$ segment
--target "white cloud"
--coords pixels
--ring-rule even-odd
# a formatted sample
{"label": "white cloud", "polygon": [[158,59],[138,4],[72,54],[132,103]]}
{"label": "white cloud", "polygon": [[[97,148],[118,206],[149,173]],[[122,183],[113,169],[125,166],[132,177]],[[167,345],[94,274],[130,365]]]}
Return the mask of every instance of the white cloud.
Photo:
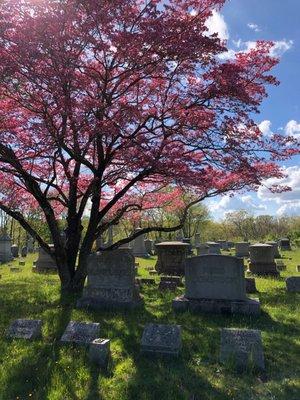
{"label": "white cloud", "polygon": [[[284,168],[283,169],[286,176],[280,179],[275,178],[271,178],[264,181],[262,186],[258,190],[257,195],[259,199],[263,202],[275,202],[277,205],[277,215],[288,214],[292,214],[296,213],[300,211],[300,166],[293,166]],[[275,184],[284,186],[288,186],[293,190],[289,191],[280,193],[273,193],[267,188]]]}
{"label": "white cloud", "polygon": [[269,137],[274,135],[274,134],[271,129],[271,126],[272,124],[270,120],[263,120],[258,126],[260,130],[264,135]]}
{"label": "white cloud", "polygon": [[287,135],[295,137],[296,139],[300,139],[300,123],[294,120],[290,120],[286,125],[285,128],[285,132]]}
{"label": "white cloud", "polygon": [[248,23],[247,25],[250,29],[255,31],[256,32],[260,32],[261,30],[258,26],[257,24],[253,23]]}
{"label": "white cloud", "polygon": [[251,195],[234,196],[232,197],[229,195],[225,195],[220,198],[220,200],[213,200],[207,202],[208,208],[214,215],[219,214],[222,219],[227,213],[242,209],[249,211],[251,213],[260,213],[268,208],[259,202],[256,202],[254,197]]}
{"label": "white cloud", "polygon": [[[236,40],[231,41],[238,50],[230,49],[229,48],[227,52],[219,54],[219,59],[224,60],[234,59],[235,55],[239,52],[246,52],[246,53],[250,51],[256,47],[256,41],[243,41],[240,39]],[[270,51],[270,55],[273,57],[282,57],[283,54],[287,51],[291,49],[293,45],[293,40],[282,40],[278,41],[274,41],[274,44]]]}
{"label": "white cloud", "polygon": [[215,10],[213,10],[211,16],[207,19],[206,24],[206,25],[208,29],[208,35],[213,35],[211,34],[217,33],[219,38],[222,40],[228,40],[229,38],[229,33],[227,25],[224,18],[222,14]]}

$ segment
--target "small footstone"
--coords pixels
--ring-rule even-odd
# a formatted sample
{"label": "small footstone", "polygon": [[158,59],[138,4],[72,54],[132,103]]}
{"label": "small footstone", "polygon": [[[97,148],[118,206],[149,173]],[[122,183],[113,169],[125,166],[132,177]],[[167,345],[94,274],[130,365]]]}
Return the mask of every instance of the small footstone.
{"label": "small footstone", "polygon": [[160,279],[161,283],[163,281],[172,282],[176,284],[178,286],[183,286],[182,279],[180,276],[162,276]]}
{"label": "small footstone", "polygon": [[295,277],[290,277],[286,279],[286,288],[288,292],[300,292],[300,276],[293,276]]}
{"label": "small footstone", "polygon": [[156,284],[155,279],[149,278],[138,278],[137,281],[139,284],[144,285],[154,285]]}
{"label": "small footstone", "polygon": [[178,355],[181,349],[182,344],[181,341],[181,327],[178,325],[174,325],[152,324],[150,323],[145,326],[142,338],[141,345],[141,352],[144,353],[156,354],[169,355]]}
{"label": "small footstone", "polygon": [[283,261],[284,260],[278,260],[277,258],[276,263],[277,268],[279,271],[283,271],[286,270],[286,266]]}
{"label": "small footstone", "polygon": [[157,275],[157,271],[155,270],[149,270],[149,274],[152,275]]}
{"label": "small footstone", "polygon": [[99,338],[92,341],[89,348],[89,357],[90,361],[94,363],[103,368],[107,368],[107,366],[110,354],[110,340],[108,339],[101,339]]}
{"label": "small footstone", "polygon": [[175,282],[167,281],[160,281],[158,289],[161,291],[175,291],[177,287],[177,284]]}
{"label": "small footstone", "polygon": [[220,361],[223,363],[233,363],[238,370],[245,369],[249,366],[253,366],[258,369],[263,370],[265,369],[263,346],[260,331],[256,330],[231,329],[225,328],[221,330],[221,344]]}
{"label": "small footstone", "polygon": [[249,294],[253,293],[257,293],[256,284],[255,279],[253,278],[245,278],[246,284],[246,293],[250,293]]}
{"label": "small footstone", "polygon": [[25,266],[26,264],[26,262],[24,261],[19,261],[19,266]]}
{"label": "small footstone", "polygon": [[13,321],[7,331],[6,336],[10,338],[18,338],[30,340],[37,338],[41,336],[42,321],[41,320],[19,319],[18,319]]}
{"label": "small footstone", "polygon": [[74,321],[70,321],[63,335],[60,340],[63,344],[64,343],[89,344],[98,337],[99,337],[100,325],[99,323],[86,323]]}

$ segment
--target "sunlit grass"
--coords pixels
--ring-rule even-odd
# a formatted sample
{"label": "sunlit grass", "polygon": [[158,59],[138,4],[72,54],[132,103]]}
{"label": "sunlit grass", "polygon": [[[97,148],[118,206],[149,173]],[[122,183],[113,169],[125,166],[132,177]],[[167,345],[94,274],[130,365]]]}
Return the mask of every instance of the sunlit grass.
{"label": "sunlit grass", "polygon": [[[175,293],[160,294],[155,287],[142,287],[144,305],[138,311],[115,311],[90,312],[77,310],[72,302],[62,304],[60,300],[59,282],[57,276],[33,274],[31,270],[33,260],[37,256],[29,256],[21,273],[12,273],[7,265],[0,267],[0,360],[0,400],[24,399],[49,400],[99,399],[124,400],[178,400],[300,400],[300,325],[299,294],[286,293],[284,277],[300,274],[296,272],[296,265],[300,263],[300,250],[285,253],[285,260],[288,270],[281,273],[281,279],[256,279],[263,312],[259,317],[174,314],[170,305]],[[240,374],[220,365],[218,361],[221,327],[242,327],[262,330],[266,363],[266,373],[262,375],[248,373]],[[59,345],[59,339],[70,319],[84,321],[101,322],[101,336],[110,338],[112,355],[108,371],[101,371],[89,363],[86,349]],[[181,356],[175,359],[150,358],[140,355],[140,341],[144,325],[149,322],[172,323],[181,324],[183,333],[183,350]],[[10,341],[5,338],[5,332],[11,320],[17,318],[38,318],[43,320],[43,339],[31,342],[19,340]],[[149,277],[148,266],[154,266],[155,262],[153,258],[147,260],[139,259],[138,277]],[[182,293],[184,289],[178,289],[177,294]],[[16,267],[19,260],[12,263]]]}

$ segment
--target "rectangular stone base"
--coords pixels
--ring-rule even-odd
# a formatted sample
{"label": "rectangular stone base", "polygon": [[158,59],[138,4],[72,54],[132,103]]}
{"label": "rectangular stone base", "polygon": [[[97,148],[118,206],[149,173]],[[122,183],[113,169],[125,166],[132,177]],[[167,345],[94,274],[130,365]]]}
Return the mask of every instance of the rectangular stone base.
{"label": "rectangular stone base", "polygon": [[258,299],[235,300],[211,299],[188,299],[184,296],[179,296],[172,301],[172,307],[174,312],[182,312],[189,311],[197,313],[200,312],[205,313],[228,314],[237,314],[252,315],[256,315],[260,314],[260,303]]}
{"label": "rectangular stone base", "polygon": [[94,310],[109,309],[133,309],[138,307],[142,305],[143,301],[144,300],[140,297],[131,301],[116,301],[93,298],[94,297],[83,297],[78,300],[76,304],[77,308],[82,308]]}
{"label": "rectangular stone base", "polygon": [[255,275],[262,276],[280,277],[280,274],[276,267],[276,263],[269,263],[259,264],[249,263],[249,272],[250,272]]}

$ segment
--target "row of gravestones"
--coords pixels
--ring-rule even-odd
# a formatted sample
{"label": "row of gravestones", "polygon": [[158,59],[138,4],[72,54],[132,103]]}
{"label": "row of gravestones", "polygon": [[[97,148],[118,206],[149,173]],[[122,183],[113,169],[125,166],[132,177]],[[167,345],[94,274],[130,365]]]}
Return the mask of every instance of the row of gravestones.
{"label": "row of gravestones", "polygon": [[[235,366],[239,369],[243,369],[251,365],[261,370],[265,369],[264,356],[261,335],[260,331],[255,330],[237,329],[229,329],[225,328],[221,330],[221,340],[220,361],[225,364],[234,362]],[[100,323],[88,323],[84,322],[70,321],[65,331],[60,340],[61,343],[65,344],[69,343],[79,345],[84,345],[89,347],[89,359],[94,363],[101,367],[106,368],[110,357],[110,340],[99,338],[100,328]],[[141,352],[145,354],[175,355],[179,355],[182,347],[181,326],[177,325],[157,324],[150,323],[145,326],[141,340]],[[19,319],[13,321],[7,331],[6,336],[10,339],[23,339],[32,340],[42,337],[42,320]]]}
{"label": "row of gravestones", "polygon": [[8,234],[5,233],[0,236],[0,263],[5,263],[10,261],[14,258],[18,258],[20,254],[22,257],[26,257],[29,251],[30,253],[34,252],[34,242],[32,238],[29,238],[27,246],[23,246],[19,252],[19,246],[12,244],[12,240]]}

